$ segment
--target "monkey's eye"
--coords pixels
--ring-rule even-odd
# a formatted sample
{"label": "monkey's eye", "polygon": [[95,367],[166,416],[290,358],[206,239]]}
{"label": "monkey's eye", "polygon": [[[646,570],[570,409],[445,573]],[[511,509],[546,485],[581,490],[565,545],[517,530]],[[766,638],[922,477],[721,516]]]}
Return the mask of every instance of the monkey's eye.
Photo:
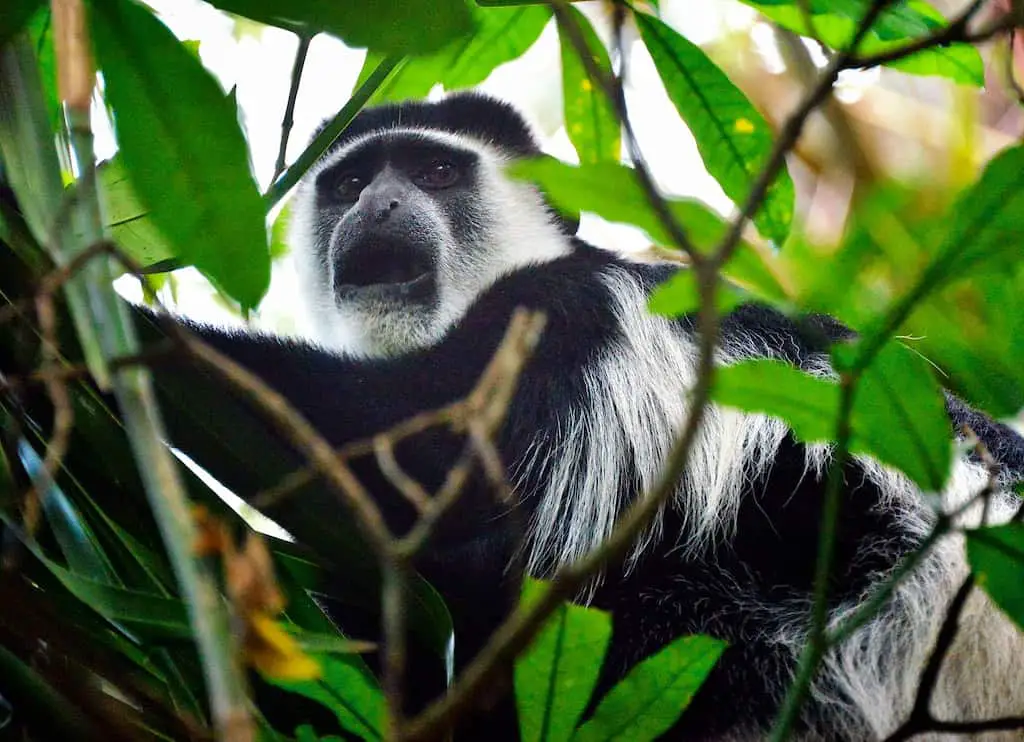
{"label": "monkey's eye", "polygon": [[415,181],[417,185],[430,189],[443,189],[451,186],[457,181],[460,175],[459,169],[451,162],[443,160],[434,160],[428,166],[416,174]]}
{"label": "monkey's eye", "polygon": [[344,201],[349,202],[353,202],[357,200],[361,192],[366,187],[366,180],[361,176],[355,173],[349,173],[342,174],[337,183],[337,195]]}

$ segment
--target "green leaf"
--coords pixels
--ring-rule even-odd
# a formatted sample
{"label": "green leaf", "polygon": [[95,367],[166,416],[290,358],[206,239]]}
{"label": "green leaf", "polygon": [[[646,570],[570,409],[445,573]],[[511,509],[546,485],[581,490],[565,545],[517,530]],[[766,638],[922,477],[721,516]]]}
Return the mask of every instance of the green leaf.
{"label": "green leaf", "polygon": [[940,251],[941,269],[934,278],[935,283],[962,279],[983,270],[1000,270],[1021,263],[1020,236],[1024,230],[1024,146],[1016,146],[1007,149],[991,160],[978,180],[957,202],[952,211],[953,217],[947,237]]}
{"label": "green leaf", "polygon": [[[561,55],[564,116],[567,133],[582,164],[619,160],[621,152],[621,134],[619,120],[611,101],[598,82],[591,79],[575,48],[565,27],[560,22],[558,26]],[[587,17],[570,4],[565,10],[575,21],[591,54],[594,64],[611,80],[612,70],[608,53]]]}
{"label": "green leaf", "polygon": [[148,209],[139,202],[118,156],[99,165],[98,173],[103,210],[107,227],[113,239],[123,251],[143,267],[149,267],[170,260],[176,260],[177,253],[150,216]]}
{"label": "green leaf", "polygon": [[624,742],[643,742],[656,739],[673,725],[682,714],[726,647],[725,642],[701,634],[677,639],[656,654],[635,666],[626,677],[606,694],[591,719],[581,727],[573,739],[579,742],[594,742],[620,739]]}
{"label": "green leaf", "polygon": [[[551,616],[528,650],[518,658],[515,665],[514,684],[522,740],[553,742],[570,739],[596,683],[611,634],[611,616],[603,611],[563,603]],[[524,582],[522,602],[527,604],[536,600],[546,588],[542,582],[528,579]]]}
{"label": "green leaf", "polygon": [[1014,522],[1003,525],[966,531],[968,561],[979,584],[993,600],[1020,628],[1024,629],[1024,523]]}
{"label": "green leaf", "polygon": [[26,471],[33,481],[41,501],[43,513],[61,552],[71,570],[80,575],[106,582],[117,582],[109,563],[89,525],[60,488],[51,480],[43,480],[43,460],[27,442],[20,441],[19,454]]}
{"label": "green leaf", "polygon": [[[851,435],[849,446],[851,452],[869,454],[883,463],[899,468],[925,490],[936,491],[941,489],[948,475],[952,454],[950,426],[942,393],[926,360],[906,347],[891,342],[881,350],[858,381],[850,417]],[[783,362],[765,359],[754,359],[721,368],[717,371],[711,398],[720,404],[770,415],[784,420],[800,440],[807,443],[833,440],[839,412],[840,390],[836,381],[810,375]]]}
{"label": "green leaf", "polygon": [[[607,221],[633,224],[644,230],[657,244],[672,246],[672,238],[650,205],[632,169],[623,165],[605,162],[575,167],[550,158],[539,158],[528,161],[519,161],[508,167],[511,175],[536,182],[556,208],[568,213],[587,211],[595,213]],[[786,300],[786,292],[775,277],[771,261],[748,243],[742,242],[723,271],[730,280],[759,297],[772,301]],[[727,229],[724,220],[698,201],[669,198],[666,202],[674,218],[697,250],[707,252],[716,246]],[[673,308],[662,304],[661,310],[667,313]]]}
{"label": "green leaf", "polygon": [[[682,268],[666,281],[656,287],[649,297],[648,308],[652,313],[668,317],[680,317],[696,311],[700,304],[700,296],[695,273],[691,270]],[[715,293],[715,306],[720,315],[726,315],[749,298],[744,292],[725,282],[720,281]]]}
{"label": "green leaf", "polygon": [[324,673],[319,681],[287,681],[267,676],[263,677],[269,683],[319,702],[334,713],[343,728],[365,740],[381,740],[385,707],[383,694],[376,682],[364,669],[346,657],[323,655],[315,658]]}
{"label": "green leaf", "polygon": [[942,391],[927,360],[911,349],[896,342],[889,342],[876,356],[859,381],[855,394],[851,419],[853,430],[851,450],[869,453],[880,461],[900,469],[926,491],[940,492],[945,482],[952,462],[951,428]]}
{"label": "green leaf", "polygon": [[271,230],[270,247],[270,255],[272,260],[277,260],[287,255],[290,251],[290,247],[288,239],[288,232],[292,213],[291,202],[284,204],[273,223]]}
{"label": "green leaf", "polygon": [[[472,87],[484,81],[496,67],[519,57],[536,41],[551,16],[551,9],[545,5],[515,7],[473,8],[473,18],[476,29],[472,35],[458,40],[432,54],[408,59],[388,79],[371,98],[372,103],[425,97],[436,84],[442,84],[447,92]],[[356,84],[357,88],[378,65],[384,55],[369,52]]]}
{"label": "green leaf", "polygon": [[[643,13],[637,13],[635,17],[642,37],[651,55],[668,95],[693,135],[708,172],[719,182],[727,195],[737,204],[742,204],[769,158],[773,145],[773,134],[769,124],[747,98],[700,49],[661,21]],[[784,167],[770,186],[753,221],[763,235],[781,245],[787,236],[794,209],[794,186]]]}
{"label": "green leaf", "polygon": [[[805,36],[816,34],[818,39],[833,49],[840,50],[846,48],[871,4],[869,0],[814,0],[808,4],[812,15],[813,29],[807,29],[804,12],[798,5],[788,1],[742,0],[784,28]],[[900,48],[908,43],[935,33],[947,25],[943,16],[935,8],[919,0],[892,3],[880,16],[859,46],[859,54],[865,56]],[[886,65],[911,74],[944,76],[957,82],[981,87],[984,83],[984,64],[977,50],[967,43],[954,43],[928,49]]]}
{"label": "green leaf", "polygon": [[36,52],[46,108],[51,127],[54,132],[60,132],[63,125],[63,113],[58,92],[58,77],[56,55],[54,44],[51,14],[47,4],[31,19],[28,30],[29,35]]}
{"label": "green leaf", "polygon": [[129,0],[102,0],[92,5],[91,29],[105,81],[105,95],[114,112],[121,161],[140,200],[149,207],[151,217],[183,261],[193,264],[245,308],[256,307],[269,285],[270,266],[262,200],[249,170],[246,143],[238,124],[234,107],[208,72],[150,12]]}
{"label": "green leaf", "polygon": [[23,541],[26,547],[70,593],[108,620],[130,632],[149,639],[191,638],[192,634],[184,604],[178,599],[140,591],[127,589],[79,575],[58,564],[44,555],[37,545]]}
{"label": "green leaf", "polygon": [[918,305],[898,333],[921,338],[917,347],[946,374],[944,384],[975,405],[998,417],[1009,417],[1017,414],[1024,403],[1024,265],[1002,276],[990,275],[984,278],[959,282]]}
{"label": "green leaf", "polygon": [[321,0],[292,0],[285,5],[275,0],[211,0],[212,5],[228,12],[298,33],[325,32],[336,36],[348,46],[372,48],[378,51],[415,54],[431,52],[454,40],[469,34],[473,28],[472,17],[465,0],[438,0],[398,3],[388,0],[364,0],[360,2],[325,2]]}
{"label": "green leaf", "polygon": [[839,409],[840,393],[838,385],[832,380],[812,376],[784,362],[768,359],[751,359],[716,369],[711,397],[716,403],[748,411],[765,413],[784,420],[799,439],[806,443],[831,440],[834,436],[835,424]]}

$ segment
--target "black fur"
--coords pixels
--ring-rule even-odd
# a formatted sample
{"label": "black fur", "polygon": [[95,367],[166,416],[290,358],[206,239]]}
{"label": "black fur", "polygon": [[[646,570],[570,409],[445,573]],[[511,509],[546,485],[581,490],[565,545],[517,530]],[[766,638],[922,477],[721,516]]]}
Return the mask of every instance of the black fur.
{"label": "black fur", "polygon": [[360,113],[331,145],[331,150],[339,149],[366,134],[394,128],[404,128],[418,130],[438,130],[470,137],[515,157],[528,157],[540,154],[540,149],[527,123],[513,106],[472,93],[462,93],[447,97],[442,104],[419,101],[406,101],[366,109]]}

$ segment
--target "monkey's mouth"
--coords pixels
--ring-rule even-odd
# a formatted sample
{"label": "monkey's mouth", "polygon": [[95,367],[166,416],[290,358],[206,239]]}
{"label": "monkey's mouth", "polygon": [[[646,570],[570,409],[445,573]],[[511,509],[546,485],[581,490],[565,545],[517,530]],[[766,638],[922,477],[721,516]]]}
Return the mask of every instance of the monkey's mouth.
{"label": "monkey's mouth", "polygon": [[376,244],[363,246],[347,251],[335,267],[334,284],[335,294],[338,299],[365,299],[374,298],[386,300],[424,301],[433,298],[436,284],[434,259],[426,251],[405,245]]}

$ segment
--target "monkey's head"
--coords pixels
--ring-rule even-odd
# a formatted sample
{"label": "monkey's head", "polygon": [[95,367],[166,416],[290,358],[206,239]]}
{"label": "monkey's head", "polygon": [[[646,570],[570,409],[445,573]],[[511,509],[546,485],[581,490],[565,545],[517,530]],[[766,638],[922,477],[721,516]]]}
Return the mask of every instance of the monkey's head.
{"label": "monkey's head", "polygon": [[522,117],[507,104],[475,94],[460,94],[435,102],[411,102],[368,109],[358,115],[301,184],[291,231],[304,288],[312,292],[311,305],[319,341],[329,347],[364,356],[388,356],[436,343],[463,314],[476,297],[502,276],[519,267],[556,258],[569,252],[574,225],[559,218],[532,186],[510,179],[501,169],[507,161],[539,154],[539,149]]}

